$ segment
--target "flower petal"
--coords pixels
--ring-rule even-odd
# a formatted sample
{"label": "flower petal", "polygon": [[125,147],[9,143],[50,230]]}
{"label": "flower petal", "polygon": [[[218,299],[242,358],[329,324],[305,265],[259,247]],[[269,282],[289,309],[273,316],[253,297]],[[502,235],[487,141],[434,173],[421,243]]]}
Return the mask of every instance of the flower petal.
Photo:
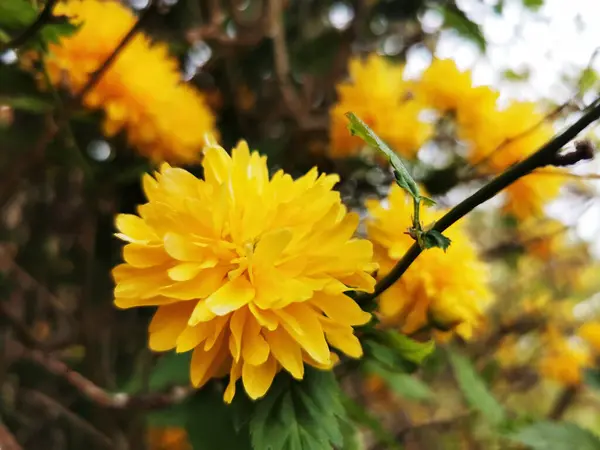
{"label": "flower petal", "polygon": [[275,358],[270,357],[263,365],[257,366],[248,363],[244,363],[242,370],[242,379],[244,387],[249,397],[255,400],[265,395],[272,383],[277,372],[278,366]]}
{"label": "flower petal", "polygon": [[225,315],[245,305],[253,299],[256,291],[249,281],[245,276],[241,276],[228,282],[207,298],[206,303],[212,312],[218,315]]}
{"label": "flower petal", "polygon": [[304,366],[302,356],[302,352],[298,343],[284,330],[281,327],[273,331],[265,333],[265,337],[273,355],[282,366],[286,370],[296,379],[302,379],[304,374]]}

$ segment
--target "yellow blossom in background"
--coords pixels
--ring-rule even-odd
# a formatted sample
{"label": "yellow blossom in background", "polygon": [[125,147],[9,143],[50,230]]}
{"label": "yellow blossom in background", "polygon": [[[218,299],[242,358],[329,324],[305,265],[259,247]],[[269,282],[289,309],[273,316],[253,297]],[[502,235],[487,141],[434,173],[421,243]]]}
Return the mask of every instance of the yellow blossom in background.
{"label": "yellow blossom in background", "polygon": [[270,178],[265,158],[254,152],[243,141],[229,154],[214,142],[206,147],[203,163],[205,179],[199,180],[188,172],[165,164],[152,176],[146,175],[143,183],[148,202],[138,208],[139,215],[119,215],[116,222],[120,238],[128,243],[123,250],[125,262],[114,269],[116,305],[122,308],[159,306],[150,325],[149,345],[153,350],[185,352],[192,350],[191,381],[198,388],[214,377],[231,376],[224,397],[228,403],[234,398],[236,382],[240,377],[248,395],[255,400],[266,393],[278,371],[284,369],[297,379],[303,379],[305,363],[318,368],[330,369],[336,360],[330,345],[354,358],[362,356],[361,344],[353,332],[353,326],[365,324],[371,317],[344,293],[350,289],[373,291],[375,280],[368,274],[377,268],[372,262],[372,245],[369,241],[352,238],[360,220],[357,214],[347,212],[333,186],[339,181],[336,175],[318,175],[316,168],[295,181],[281,170]]}
{"label": "yellow blossom in background", "polygon": [[[127,132],[128,143],[143,155],[155,161],[167,161],[185,163],[199,160],[205,133],[214,133],[215,118],[206,105],[202,95],[189,85],[183,83],[176,58],[169,56],[167,44],[152,43],[148,36],[138,33],[122,51],[100,80],[83,99],[84,105],[92,109],[103,108],[105,113],[103,127],[106,135],[111,136],[123,130]],[[100,67],[134,25],[137,19],[131,11],[120,3],[115,1],[85,0],[69,0],[56,6],[54,14],[68,16],[81,26],[74,35],[61,38],[59,44],[52,44],[46,62],[50,78],[54,84],[65,86],[75,94],[85,85],[91,74]]]}
{"label": "yellow blossom in background", "polygon": [[151,427],[148,431],[147,436],[148,450],[192,450],[192,447],[189,442],[187,433],[185,429],[180,427]]}
{"label": "yellow blossom in background", "polygon": [[423,73],[418,84],[417,91],[419,96],[422,96],[423,102],[442,112],[446,112],[457,109],[459,105],[463,104],[464,100],[473,90],[470,72],[463,72],[458,69],[454,61],[449,59],[434,59],[428,68]]}
{"label": "yellow blossom in background", "polygon": [[600,354],[600,322],[588,322],[579,327],[578,332],[578,336],[588,343],[589,345],[596,354]]}
{"label": "yellow blossom in background", "polygon": [[[414,262],[400,280],[380,296],[379,312],[384,323],[398,324],[404,333],[411,333],[422,328],[432,319],[439,325],[455,329],[460,335],[466,338],[470,337],[476,327],[481,324],[483,309],[490,302],[492,295],[488,288],[488,270],[485,264],[479,260],[474,246],[465,232],[461,223],[457,223],[444,233],[453,241],[447,252],[437,249],[427,250]],[[380,265],[379,276],[384,277],[415,241],[405,232],[411,225],[412,203],[405,193],[397,185],[393,185],[386,202],[370,201],[366,204],[371,217],[367,223],[368,236],[374,245],[376,263]],[[421,219],[426,225],[439,218],[444,212],[424,208],[421,212]]]}
{"label": "yellow blossom in background", "polygon": [[395,151],[408,158],[413,158],[420,147],[433,133],[432,125],[418,119],[423,108],[422,104],[411,98],[411,84],[403,80],[403,66],[392,64],[374,53],[365,60],[354,58],[349,63],[350,81],[341,83],[337,85],[338,101],[330,111],[330,135],[331,145],[330,154],[334,157],[344,157],[356,155],[364,146],[363,141],[348,132],[345,114],[350,111],[354,113],[366,123]]}
{"label": "yellow blossom in background", "polygon": [[565,225],[559,221],[546,218],[542,220],[536,219],[528,219],[520,224],[519,236],[520,242],[522,242],[525,249],[529,254],[543,260],[548,260],[560,250],[564,244],[564,233],[566,229]]}
{"label": "yellow blossom in background", "polygon": [[[504,212],[512,215],[518,219],[523,220],[530,218],[538,218],[544,215],[544,206],[557,197],[566,180],[565,177],[543,173],[534,172],[524,177],[520,178],[509,186],[503,191],[506,199],[503,208]],[[546,172],[553,169],[545,168]]]}
{"label": "yellow blossom in background", "polygon": [[590,363],[590,356],[586,349],[571,342],[563,336],[553,327],[549,327],[544,338],[546,344],[544,347],[546,352],[539,363],[539,370],[542,376],[565,385],[577,385],[581,383],[582,379],[581,370]]}

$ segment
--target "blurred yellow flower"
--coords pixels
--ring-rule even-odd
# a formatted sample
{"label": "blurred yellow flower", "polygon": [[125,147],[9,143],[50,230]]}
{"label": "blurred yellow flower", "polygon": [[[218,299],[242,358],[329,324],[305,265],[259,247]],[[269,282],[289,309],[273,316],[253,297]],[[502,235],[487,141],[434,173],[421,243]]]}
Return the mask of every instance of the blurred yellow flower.
{"label": "blurred yellow flower", "polygon": [[305,363],[318,368],[331,368],[335,361],[330,345],[355,358],[362,356],[362,348],[351,327],[367,323],[371,317],[344,293],[350,289],[373,291],[375,280],[368,274],[378,267],[372,263],[372,243],[352,237],[360,220],[357,214],[347,212],[333,186],[339,181],[336,175],[318,175],[316,168],[296,181],[280,170],[270,178],[265,157],[251,151],[243,140],[230,155],[214,142],[206,147],[203,164],[205,179],[200,180],[184,170],[164,164],[154,176],[146,175],[143,183],[148,202],[138,208],[139,215],[121,215],[117,217],[118,237],[129,243],[123,249],[124,263],[114,269],[116,305],[120,307],[159,306],[150,326],[149,344],[152,350],[186,352],[192,350],[191,379],[194,386],[202,386],[211,378],[229,375],[229,384],[223,397],[230,403],[235,393],[236,382],[240,377],[249,396],[255,400],[266,393],[276,374],[282,367],[298,379],[303,379]]}
{"label": "blurred yellow flower", "polygon": [[[530,102],[513,102],[506,108],[495,113],[490,111],[485,116],[485,120],[477,121],[474,126],[460,128],[459,136],[469,144],[469,158],[472,164],[478,165],[484,173],[497,174],[534,153],[553,137],[554,131],[552,125],[546,122],[544,116],[539,113],[537,104]],[[503,210],[521,220],[542,215],[544,205],[556,197],[565,181],[560,175],[560,169],[543,168],[543,171],[537,171],[516,181],[505,190],[506,201]],[[487,101],[491,105],[491,98]]]}
{"label": "blurred yellow flower", "polygon": [[596,354],[600,354],[600,322],[588,322],[579,327],[578,332],[579,337],[586,341],[592,349]]}
{"label": "blurred yellow flower", "polygon": [[519,237],[526,251],[531,255],[543,260],[547,261],[561,249],[564,243],[564,233],[566,229],[565,225],[559,221],[546,218],[542,220],[537,218],[524,221],[520,224]]}
{"label": "blurred yellow flower", "polygon": [[449,59],[434,59],[428,68],[424,71],[418,84],[417,92],[419,97],[422,97],[423,102],[442,112],[446,112],[458,109],[459,105],[464,105],[464,100],[473,92],[471,76],[471,72],[463,72],[458,69],[454,61]]}
{"label": "blurred yellow flower", "polygon": [[563,336],[553,327],[549,327],[544,337],[546,353],[539,362],[539,370],[542,376],[551,380],[567,385],[577,385],[581,383],[582,379],[581,370],[590,363],[590,356],[585,348],[570,341]]}
{"label": "blurred yellow flower", "polygon": [[403,80],[403,66],[391,64],[382,57],[372,54],[365,60],[354,58],[349,63],[350,81],[340,83],[337,87],[338,101],[330,111],[331,127],[330,125],[331,155],[335,157],[355,156],[365,145],[359,137],[351,136],[347,128],[348,123],[344,114],[350,111],[354,113],[366,123],[395,151],[408,158],[414,157],[421,146],[433,133],[432,124],[421,121],[418,116],[423,108],[422,104],[411,98],[411,84]]}
{"label": "blurred yellow flower", "polygon": [[[461,223],[457,223],[444,233],[453,241],[446,253],[439,249],[427,250],[414,262],[400,280],[380,296],[379,310],[383,322],[400,325],[403,332],[411,333],[426,326],[431,320],[445,328],[454,328],[461,336],[468,338],[472,335],[473,329],[481,324],[483,309],[490,301],[492,296],[488,288],[488,270],[485,264],[479,260],[474,246],[467,235]],[[369,201],[367,205],[371,218],[367,223],[368,236],[374,244],[375,258],[380,265],[379,277],[385,276],[414,242],[405,232],[411,226],[412,204],[407,196],[397,185],[393,185],[387,200],[383,202]],[[443,212],[424,209],[421,213],[421,218],[425,224],[432,222],[440,217]]]}
{"label": "blurred yellow flower", "polygon": [[148,431],[147,436],[148,450],[192,450],[192,447],[189,442],[187,433],[184,428],[176,427],[151,427]]}
{"label": "blurred yellow flower", "polygon": [[[202,95],[189,85],[183,83],[176,59],[170,56],[166,44],[153,44],[148,36],[138,33],[122,51],[100,80],[82,100],[88,108],[103,108],[105,112],[103,127],[106,135],[110,136],[126,129],[128,143],[143,155],[155,161],[166,161],[185,163],[199,160],[205,133],[214,133],[215,118],[204,102]],[[91,75],[105,61],[137,21],[130,10],[117,1],[83,0],[70,0],[57,4],[54,14],[70,16],[80,27],[74,35],[61,38],[60,43],[51,45],[46,63],[51,81],[57,85],[65,85],[74,93],[79,92]]]}

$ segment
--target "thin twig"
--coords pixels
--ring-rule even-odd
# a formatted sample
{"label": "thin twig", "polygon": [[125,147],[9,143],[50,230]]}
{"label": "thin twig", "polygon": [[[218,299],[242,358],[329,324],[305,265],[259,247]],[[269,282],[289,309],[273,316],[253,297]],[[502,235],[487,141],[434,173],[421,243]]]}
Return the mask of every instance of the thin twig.
{"label": "thin twig", "polygon": [[570,386],[564,388],[559,395],[548,414],[548,419],[555,420],[560,420],[564,415],[569,408],[575,401],[580,390],[578,386]]}
{"label": "thin twig", "polygon": [[[529,157],[506,170],[476,192],[453,208],[434,224],[433,230],[442,232],[459,220],[475,208],[493,197],[512,183],[536,169],[551,164],[558,153],[564,146],[577,137],[577,135],[600,117],[600,103],[589,109],[580,119],[550,141]],[[362,303],[371,301],[390,287],[398,280],[422,252],[419,244],[415,242],[400,260],[385,277],[380,280],[375,287],[374,292],[357,296],[357,302]]]}
{"label": "thin twig", "polygon": [[142,25],[151,17],[155,10],[151,1],[147,8],[143,11],[133,27],[126,34],[108,57],[104,61],[90,76],[86,83],[73,99],[71,103],[71,107],[74,107],[80,104],[83,100],[85,96],[102,78],[112,65],[123,50],[131,41],[141,29]]}
{"label": "thin twig", "polygon": [[5,425],[0,422],[0,450],[23,450],[22,446],[19,444],[14,436]]}
{"label": "thin twig", "polygon": [[165,392],[136,395],[122,392],[118,393],[112,393],[108,392],[69,367],[63,362],[50,355],[34,349],[28,349],[23,346],[20,350],[20,358],[36,363],[47,371],[62,378],[81,394],[96,405],[106,408],[121,410],[131,409],[152,410],[167,407],[171,405],[180,403],[190,396],[194,391],[192,387],[177,386]]}
{"label": "thin twig", "polygon": [[49,23],[52,16],[53,7],[58,3],[58,0],[48,0],[45,5],[44,8],[35,21],[26,29],[20,34],[6,43],[0,45],[0,53],[8,49],[12,49],[20,47],[37,34],[45,25]]}
{"label": "thin twig", "polygon": [[115,448],[114,444],[110,438],[100,431],[90,423],[73,412],[56,400],[41,392],[32,390],[27,390],[23,389],[21,393],[32,401],[41,405],[48,410],[51,415],[56,416],[60,415],[66,418],[74,428],[80,430],[92,438],[104,448],[111,449]]}

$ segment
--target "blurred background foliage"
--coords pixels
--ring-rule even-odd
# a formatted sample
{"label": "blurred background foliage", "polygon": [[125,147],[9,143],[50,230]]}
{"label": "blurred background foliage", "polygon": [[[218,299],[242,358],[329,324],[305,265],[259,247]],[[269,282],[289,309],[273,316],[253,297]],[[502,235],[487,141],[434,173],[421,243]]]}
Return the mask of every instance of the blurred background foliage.
{"label": "blurred background foliage", "polygon": [[[113,306],[111,270],[120,260],[120,244],[113,238],[115,213],[132,212],[143,200],[139,177],[153,166],[129,147],[122,133],[110,138],[102,134],[101,113],[70,107],[72,95],[64,86],[52,91],[40,89],[31,70],[25,70],[18,58],[77,30],[63,18],[44,26],[37,37],[15,51],[2,46],[36,20],[42,1],[4,0],[0,2],[0,168],[1,237],[0,256],[0,328],[1,444],[3,449],[243,449],[247,443],[236,441],[236,428],[247,426],[249,410],[241,408],[241,423],[232,423],[219,394],[209,386],[193,396],[187,391],[189,355],[153,354],[145,347],[150,310],[118,310]],[[457,337],[441,343],[417,371],[410,361],[402,372],[388,370],[382,348],[370,347],[359,371],[340,374],[347,414],[342,448],[473,449],[493,448],[598,449],[600,369],[593,356],[578,356],[580,324],[600,318],[600,267],[587,243],[572,232],[578,222],[587,209],[597,201],[597,188],[574,176],[561,195],[567,199],[566,221],[538,217],[526,224],[483,207],[472,214],[467,227],[489,268],[495,303],[486,314],[486,326],[467,342]],[[329,110],[336,101],[336,85],[347,77],[349,57],[377,52],[391,61],[403,63],[414,49],[435,52],[441,32],[450,30],[485,55],[488,43],[480,25],[469,17],[473,4],[499,16],[514,1],[536,14],[544,0],[451,1],[391,0],[283,0],[283,23],[274,24],[265,0],[164,0],[155,4],[142,29],[155,39],[166,42],[181,65],[182,78],[200,90],[217,119],[223,147],[229,148],[242,138],[269,158],[269,166],[299,176],[312,167],[340,174],[343,199],[350,207],[362,209],[365,197],[384,197],[393,178],[387,169],[371,158],[332,159],[329,155]],[[464,159],[440,166],[418,158],[409,165],[415,176],[441,205],[451,205],[473,190],[473,183],[463,183]],[[582,95],[597,91],[599,79],[592,66],[564,79]],[[557,123],[569,123],[580,104],[553,104],[552,99],[539,99],[549,112],[558,107]],[[528,71],[506,70],[502,77],[509,83],[527,83]],[[275,25],[282,27],[287,45],[283,52],[274,47]],[[600,329],[590,326],[584,335],[600,352]],[[455,137],[436,141],[437,148],[456,148]],[[149,6],[142,0],[133,0],[129,6],[139,11]],[[423,18],[434,13],[436,27],[424,26]],[[141,397],[139,404],[125,402],[128,395]],[[219,441],[208,440],[219,429]],[[198,166],[188,169],[200,176]]]}

